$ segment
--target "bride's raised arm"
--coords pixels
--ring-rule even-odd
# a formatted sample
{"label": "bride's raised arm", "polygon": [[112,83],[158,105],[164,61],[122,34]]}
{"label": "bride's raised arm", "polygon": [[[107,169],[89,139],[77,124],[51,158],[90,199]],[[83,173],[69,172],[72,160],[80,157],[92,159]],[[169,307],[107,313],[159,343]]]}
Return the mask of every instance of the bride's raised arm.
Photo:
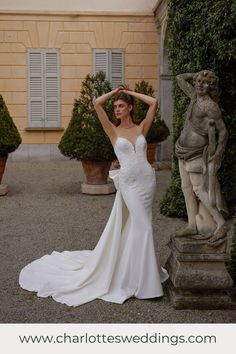
{"label": "bride's raised arm", "polygon": [[142,122],[140,124],[141,129],[142,127],[142,132],[144,136],[146,136],[150,128],[155,116],[157,108],[157,102],[156,98],[143,94],[128,90],[123,90],[123,91],[137,99],[141,100],[145,103],[149,105],[149,108],[147,112],[146,116]]}
{"label": "bride's raised arm", "polygon": [[107,100],[116,95],[121,89],[120,87],[117,88],[97,98],[94,102],[94,106],[99,119],[106,134],[107,134],[111,141],[115,140],[116,136],[115,135],[115,127],[110,121],[103,107],[103,106]]}

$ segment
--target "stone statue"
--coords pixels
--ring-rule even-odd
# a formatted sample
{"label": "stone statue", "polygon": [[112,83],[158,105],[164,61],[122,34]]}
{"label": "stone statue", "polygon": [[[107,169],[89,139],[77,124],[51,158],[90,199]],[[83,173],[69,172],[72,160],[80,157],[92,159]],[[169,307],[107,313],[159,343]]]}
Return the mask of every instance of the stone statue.
{"label": "stone statue", "polygon": [[175,151],[178,158],[182,189],[184,195],[188,217],[188,226],[176,233],[176,237],[185,236],[201,235],[213,245],[219,243],[219,240],[223,241],[227,234],[227,225],[225,219],[227,213],[227,209],[222,195],[217,177],[217,172],[220,167],[222,158],[228,135],[225,125],[221,117],[221,113],[218,104],[218,77],[212,72],[208,70],[204,70],[196,73],[185,73],[177,76],[177,81],[179,86],[190,99],[186,120],[183,128],[175,146]]}

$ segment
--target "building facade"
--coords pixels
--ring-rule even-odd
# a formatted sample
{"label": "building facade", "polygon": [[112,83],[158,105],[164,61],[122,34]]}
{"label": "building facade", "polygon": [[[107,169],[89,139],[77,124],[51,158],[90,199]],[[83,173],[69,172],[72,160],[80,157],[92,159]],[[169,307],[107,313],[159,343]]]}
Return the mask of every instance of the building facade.
{"label": "building facade", "polygon": [[[54,8],[43,9],[30,7],[31,0],[25,3],[26,9],[17,8],[17,1],[14,8],[14,1],[10,1],[7,9],[0,5],[0,91],[7,105],[11,115],[22,137],[22,143],[18,150],[11,155],[12,160],[53,159],[62,158],[57,147],[61,137],[71,118],[74,99],[79,97],[81,84],[87,74],[103,70],[113,87],[125,82],[132,88],[139,80],[147,80],[154,88],[155,92],[159,97],[164,88],[160,81],[161,54],[163,25],[158,22],[158,8],[151,0],[144,5],[144,1],[132,2],[133,6],[128,11],[123,9],[119,2],[113,1],[113,7],[98,10],[89,0],[86,8],[81,10],[74,8],[76,2],[68,2],[73,7],[66,10],[61,8],[63,2],[56,3],[52,1]],[[168,145],[162,152],[164,158],[168,157]]]}

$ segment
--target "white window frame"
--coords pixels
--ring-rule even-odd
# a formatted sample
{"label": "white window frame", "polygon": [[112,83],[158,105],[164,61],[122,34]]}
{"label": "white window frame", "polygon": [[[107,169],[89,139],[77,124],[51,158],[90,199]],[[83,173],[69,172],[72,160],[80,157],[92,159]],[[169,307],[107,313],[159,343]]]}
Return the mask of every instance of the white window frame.
{"label": "white window frame", "polygon": [[[124,50],[120,49],[94,49],[93,52],[93,73],[95,74],[100,70],[104,71],[106,75],[106,79],[111,83],[112,88],[116,88],[119,84],[124,84],[124,54],[125,54]],[[121,57],[121,69],[118,73],[113,71],[112,68],[112,64],[114,63],[113,59],[113,55],[117,54],[116,53],[120,55]],[[101,58],[100,63],[98,63],[98,57],[100,54]]]}
{"label": "white window frame", "polygon": [[[28,124],[30,128],[56,128],[60,127],[61,123],[60,101],[60,49],[29,49],[27,57],[28,77]],[[47,54],[56,54],[56,71],[53,73],[46,73],[46,64]],[[39,66],[41,71],[35,74],[31,72],[31,63],[32,53],[39,53],[41,62]],[[41,89],[39,85],[37,92],[41,94],[41,95],[33,97],[32,93],[34,89],[32,83],[32,78],[39,78],[41,81]],[[47,89],[51,90],[50,89],[50,84],[47,78],[55,78],[54,83],[57,89],[53,88],[53,94],[56,93],[54,96],[47,95]],[[34,118],[32,115],[33,102],[37,104],[38,101],[39,113],[36,112],[36,116]],[[51,113],[57,118],[50,120],[50,116],[47,115],[47,109],[53,109],[53,103],[56,111]],[[52,101],[52,105],[48,105],[46,104]]]}

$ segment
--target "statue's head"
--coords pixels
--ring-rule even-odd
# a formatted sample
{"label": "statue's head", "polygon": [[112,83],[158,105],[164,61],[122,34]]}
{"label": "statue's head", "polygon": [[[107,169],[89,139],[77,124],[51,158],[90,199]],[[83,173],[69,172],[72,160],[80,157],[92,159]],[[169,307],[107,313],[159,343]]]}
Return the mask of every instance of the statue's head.
{"label": "statue's head", "polygon": [[197,73],[196,73],[194,77],[194,81],[196,92],[199,96],[203,96],[208,94],[213,100],[217,102],[219,97],[218,83],[219,79],[218,78],[215,74],[214,72],[207,70],[203,70]]}

